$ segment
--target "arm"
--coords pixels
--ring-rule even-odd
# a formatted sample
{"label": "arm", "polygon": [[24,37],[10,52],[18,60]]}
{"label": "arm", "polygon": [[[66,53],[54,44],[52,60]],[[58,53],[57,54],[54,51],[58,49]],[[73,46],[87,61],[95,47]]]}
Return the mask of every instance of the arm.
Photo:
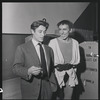
{"label": "arm", "polygon": [[13,70],[14,74],[18,75],[20,77],[25,79],[26,80],[32,79],[31,78],[32,74],[36,76],[37,75],[40,73],[41,69],[35,66],[32,66],[29,68],[24,65],[26,65],[25,62],[25,56],[23,51],[21,47],[19,45],[18,47],[15,54],[15,58],[13,66]]}
{"label": "arm", "polygon": [[26,79],[27,81],[29,79],[28,76],[27,72],[28,74],[28,69],[29,68],[25,67],[25,63],[24,54],[20,46],[18,46],[16,52],[15,53],[15,57],[13,67],[13,73],[21,77],[22,78]]}
{"label": "arm", "polygon": [[51,62],[50,66],[51,64],[50,68],[51,66],[50,70],[51,68],[50,73],[51,73],[49,79],[51,86],[52,92],[56,92],[57,91],[58,83],[55,75],[54,64],[54,54],[52,49],[49,51],[51,51],[50,55],[51,53]]}

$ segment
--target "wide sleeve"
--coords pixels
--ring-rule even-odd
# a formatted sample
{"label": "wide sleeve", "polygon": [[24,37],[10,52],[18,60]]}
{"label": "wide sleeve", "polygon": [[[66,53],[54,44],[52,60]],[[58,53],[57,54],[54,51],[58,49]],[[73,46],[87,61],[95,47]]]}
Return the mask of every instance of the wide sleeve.
{"label": "wide sleeve", "polygon": [[54,64],[55,66],[60,63],[59,56],[60,54],[60,58],[62,58],[61,53],[58,46],[57,41],[56,39],[52,39],[49,43],[49,45],[52,49],[54,54]]}
{"label": "wide sleeve", "polygon": [[73,39],[71,40],[73,41],[72,44],[73,42],[72,49],[72,59],[70,63],[74,65],[76,65],[80,63],[80,58],[79,45],[78,41],[77,41]]}
{"label": "wide sleeve", "polygon": [[29,68],[25,67],[25,60],[23,51],[21,47],[22,46],[18,46],[16,52],[15,53],[15,57],[12,70],[13,70],[13,73],[18,76],[27,80],[29,79],[28,74],[28,69]]}
{"label": "wide sleeve", "polygon": [[77,40],[76,42],[76,52],[77,52],[75,56],[76,60],[75,58],[76,61],[76,64],[79,64],[80,62],[80,55],[79,48],[79,44]]}

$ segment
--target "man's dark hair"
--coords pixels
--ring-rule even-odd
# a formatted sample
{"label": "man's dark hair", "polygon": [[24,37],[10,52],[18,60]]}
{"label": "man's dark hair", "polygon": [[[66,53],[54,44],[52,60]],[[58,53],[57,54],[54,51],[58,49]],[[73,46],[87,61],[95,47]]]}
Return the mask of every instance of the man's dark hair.
{"label": "man's dark hair", "polygon": [[73,28],[73,23],[71,21],[67,20],[63,20],[61,21],[57,24],[58,28],[60,25],[64,25],[64,24],[68,25],[70,29]]}
{"label": "man's dark hair", "polygon": [[39,27],[41,25],[42,25],[47,28],[45,29],[47,30],[49,26],[49,23],[47,23],[45,18],[41,19],[43,20],[34,21],[31,25],[30,28],[35,31],[35,29]]}

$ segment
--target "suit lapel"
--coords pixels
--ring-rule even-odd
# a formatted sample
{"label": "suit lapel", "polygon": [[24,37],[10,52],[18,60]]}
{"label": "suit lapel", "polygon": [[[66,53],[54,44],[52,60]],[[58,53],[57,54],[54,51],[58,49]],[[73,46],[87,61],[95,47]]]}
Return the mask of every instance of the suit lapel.
{"label": "suit lapel", "polygon": [[47,64],[47,70],[49,74],[50,61],[50,58],[48,49],[44,44],[45,54],[46,52]]}
{"label": "suit lapel", "polygon": [[40,61],[38,55],[34,46],[32,42],[33,41],[29,41],[28,48],[29,52],[31,52],[31,55],[34,61],[35,66],[36,65],[40,65]]}

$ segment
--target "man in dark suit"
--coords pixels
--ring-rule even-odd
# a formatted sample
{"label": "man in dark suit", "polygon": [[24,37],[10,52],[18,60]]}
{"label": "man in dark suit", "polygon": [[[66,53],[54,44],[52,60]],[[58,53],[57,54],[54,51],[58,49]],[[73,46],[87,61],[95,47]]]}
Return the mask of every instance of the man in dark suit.
{"label": "man in dark suit", "polygon": [[57,83],[56,78],[54,72],[54,57],[52,49],[46,45],[45,45],[42,43],[47,30],[49,25],[46,21],[46,19],[41,20],[35,21],[31,24],[31,31],[33,36],[32,39],[25,43],[17,47],[16,54],[15,52],[15,57],[13,66],[13,70],[14,74],[15,74],[21,77],[21,87],[22,99],[33,99],[37,100],[52,99],[53,91],[54,93],[57,89]]}

